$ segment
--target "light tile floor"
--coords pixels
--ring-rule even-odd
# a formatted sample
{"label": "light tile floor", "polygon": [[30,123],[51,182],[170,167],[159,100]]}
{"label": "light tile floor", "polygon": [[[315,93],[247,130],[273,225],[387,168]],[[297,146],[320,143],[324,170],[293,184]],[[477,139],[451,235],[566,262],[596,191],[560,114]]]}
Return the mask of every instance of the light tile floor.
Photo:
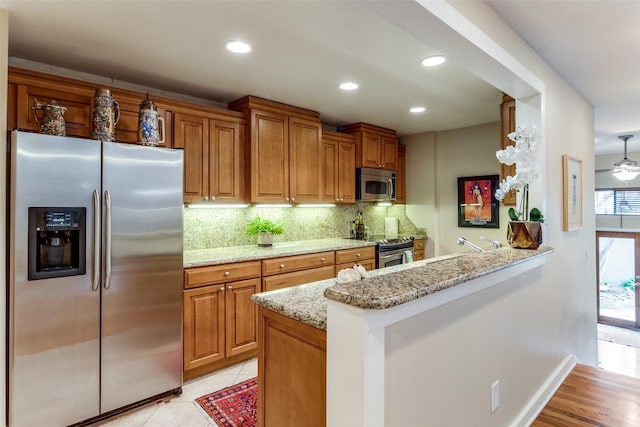
{"label": "light tile floor", "polygon": [[633,377],[640,378],[640,332],[606,325],[598,325],[598,366],[605,370]]}
{"label": "light tile floor", "polygon": [[[212,374],[184,384],[182,395],[174,397],[168,400],[150,404],[116,417],[94,425],[103,427],[216,427],[216,425],[194,400],[199,397],[257,376],[257,359],[252,359],[216,372]],[[627,330],[599,325],[598,330],[598,366],[606,370],[640,378],[640,333]]]}
{"label": "light tile floor", "polygon": [[183,393],[164,401],[155,402],[136,409],[131,410],[117,417],[106,420],[94,425],[104,427],[213,427],[217,426],[194,400],[199,397],[247,380],[257,376],[257,361],[255,358],[226,368],[204,377],[183,384]]}

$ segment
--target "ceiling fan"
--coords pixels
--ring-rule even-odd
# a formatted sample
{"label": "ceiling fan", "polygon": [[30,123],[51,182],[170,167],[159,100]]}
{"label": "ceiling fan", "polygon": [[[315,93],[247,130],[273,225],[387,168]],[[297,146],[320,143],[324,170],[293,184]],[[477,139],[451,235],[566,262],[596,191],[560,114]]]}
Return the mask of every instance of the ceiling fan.
{"label": "ceiling fan", "polygon": [[633,160],[628,159],[627,154],[627,141],[633,137],[633,135],[622,135],[618,137],[624,141],[624,158],[618,162],[614,163],[614,169],[604,169],[594,171],[597,173],[604,172],[613,171],[613,176],[622,181],[629,181],[635,178],[640,172],[640,166],[638,166],[638,162]]}

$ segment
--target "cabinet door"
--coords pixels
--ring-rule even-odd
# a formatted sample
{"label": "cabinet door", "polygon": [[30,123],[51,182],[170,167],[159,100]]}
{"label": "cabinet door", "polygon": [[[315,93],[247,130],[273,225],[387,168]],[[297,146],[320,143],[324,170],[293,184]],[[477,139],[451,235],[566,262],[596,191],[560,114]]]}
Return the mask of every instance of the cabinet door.
{"label": "cabinet door", "polygon": [[350,203],[355,203],[356,199],[355,193],[356,189],[355,167],[356,161],[356,148],[355,143],[347,142],[340,142],[338,148],[338,185],[337,196],[339,200],[339,203],[345,204]]}
{"label": "cabinet door", "polygon": [[323,267],[315,268],[270,276],[262,278],[263,290],[266,291],[270,291],[298,285],[305,284],[322,280],[333,278],[335,270],[335,265],[333,264]]}
{"label": "cabinet door", "polygon": [[[137,144],[139,141],[139,115],[140,105],[145,98],[143,94],[136,95],[131,93],[124,94],[114,90],[113,97],[119,102],[120,113],[120,117],[116,127],[116,141],[120,142]],[[165,142],[159,146],[164,147],[172,147],[172,120],[170,112],[162,108],[157,108],[158,116],[164,118],[164,136],[162,133],[162,126],[159,122],[159,137],[164,138]]]}
{"label": "cabinet door", "polygon": [[397,158],[398,144],[397,138],[394,137],[382,136],[381,139],[380,167],[386,170],[391,170],[395,171],[397,167],[396,162]]}
{"label": "cabinet door", "polygon": [[406,202],[406,148],[404,145],[398,144],[398,148],[396,178],[396,199],[395,203],[401,204]]}
{"label": "cabinet door", "polygon": [[291,117],[289,121],[289,173],[290,197],[292,203],[317,202],[321,200],[322,167],[321,154],[321,123],[314,121]]}
{"label": "cabinet door", "polygon": [[242,162],[241,148],[240,123],[229,122],[217,120],[210,120],[209,163],[209,195],[211,200],[229,202],[238,202],[243,201],[244,195],[241,191],[243,187],[241,173],[244,169]]}
{"label": "cabinet door", "polygon": [[362,167],[381,168],[380,156],[381,158],[381,136],[377,134],[369,132],[362,132]]}
{"label": "cabinet door", "polygon": [[209,138],[209,132],[208,119],[202,117],[179,113],[175,113],[174,118],[175,127],[174,142],[175,148],[184,148],[184,200],[186,203],[191,202],[199,202],[204,200],[208,200],[209,194],[209,146],[208,142]]}
{"label": "cabinet door", "polygon": [[251,203],[265,202],[270,203],[283,203],[288,201],[289,195],[289,151],[288,146],[289,138],[288,119],[287,115],[252,110],[251,117]]}
{"label": "cabinet door", "polygon": [[225,334],[224,321],[225,289],[224,285],[213,285],[200,288],[183,291],[184,305],[183,321],[184,343],[184,369],[187,370],[222,359],[225,354]]}
{"label": "cabinet door", "polygon": [[[92,123],[92,109],[94,92],[88,89],[64,85],[57,83],[47,86],[45,82],[39,82],[43,85],[31,85],[19,84],[17,88],[17,106],[16,117],[17,127],[20,129],[38,132],[41,128],[34,117],[32,109],[35,105],[36,99],[41,105],[55,100],[57,104],[67,108],[64,117],[67,136],[90,138]],[[39,121],[42,117],[42,111],[37,111]]]}
{"label": "cabinet door", "polygon": [[257,348],[257,307],[251,300],[251,296],[256,293],[260,292],[260,278],[253,279],[229,283],[226,288],[226,303],[225,308],[226,328],[226,355],[227,357],[245,352]]}
{"label": "cabinet door", "polygon": [[340,201],[337,194],[339,178],[339,168],[338,164],[339,158],[337,141],[327,139],[323,139],[322,148],[322,155],[323,173],[321,190],[322,192],[322,201],[329,203],[336,203]]}
{"label": "cabinet door", "polygon": [[[509,95],[503,94],[502,102],[500,106],[501,128],[501,133],[500,148],[504,150],[508,146],[514,143],[508,138],[508,134],[515,131],[515,100],[511,97]],[[511,165],[507,165],[500,163],[501,171],[500,178],[504,179],[508,176],[514,176],[516,172],[516,168],[515,164]],[[516,206],[516,194],[512,190],[502,201],[503,205],[508,206]]]}

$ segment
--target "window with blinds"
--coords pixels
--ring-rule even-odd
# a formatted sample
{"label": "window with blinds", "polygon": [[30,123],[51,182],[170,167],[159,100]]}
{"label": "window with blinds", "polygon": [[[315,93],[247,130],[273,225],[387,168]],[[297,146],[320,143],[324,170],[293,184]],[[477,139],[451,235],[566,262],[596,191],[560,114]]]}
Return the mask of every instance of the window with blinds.
{"label": "window with blinds", "polygon": [[603,189],[595,191],[595,211],[596,215],[640,215],[640,189]]}

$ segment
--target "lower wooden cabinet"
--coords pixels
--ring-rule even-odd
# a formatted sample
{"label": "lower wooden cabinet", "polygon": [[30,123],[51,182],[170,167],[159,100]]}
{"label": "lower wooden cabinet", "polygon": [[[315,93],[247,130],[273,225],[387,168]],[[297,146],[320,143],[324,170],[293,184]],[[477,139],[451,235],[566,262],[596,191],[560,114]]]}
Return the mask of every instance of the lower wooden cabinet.
{"label": "lower wooden cabinet", "polygon": [[[185,270],[185,285],[187,289],[183,291],[184,371],[197,368],[235,356],[256,350],[257,309],[251,300],[252,294],[260,292],[259,262],[240,263],[245,267],[244,271],[233,264],[225,271],[225,266],[204,267]],[[219,273],[224,277],[244,276],[257,272],[257,277],[244,280],[226,281],[220,280],[216,283]],[[201,280],[208,277],[211,281],[204,285]]]}
{"label": "lower wooden cabinet", "polygon": [[326,423],[326,332],[267,309],[259,307],[259,325],[257,425],[267,427],[277,426],[282,427],[324,427]]}
{"label": "lower wooden cabinet", "polygon": [[269,291],[331,278],[334,278],[335,255],[334,251],[267,259],[262,261],[262,281],[263,291]]}
{"label": "lower wooden cabinet", "polygon": [[355,264],[362,265],[367,271],[376,269],[376,258],[375,246],[367,246],[369,247],[364,247],[340,250],[336,251],[336,263],[335,274],[337,275],[340,270],[346,268],[352,268]]}
{"label": "lower wooden cabinet", "polygon": [[414,257],[414,261],[417,261],[425,259],[425,245],[426,239],[414,239],[413,243]]}

